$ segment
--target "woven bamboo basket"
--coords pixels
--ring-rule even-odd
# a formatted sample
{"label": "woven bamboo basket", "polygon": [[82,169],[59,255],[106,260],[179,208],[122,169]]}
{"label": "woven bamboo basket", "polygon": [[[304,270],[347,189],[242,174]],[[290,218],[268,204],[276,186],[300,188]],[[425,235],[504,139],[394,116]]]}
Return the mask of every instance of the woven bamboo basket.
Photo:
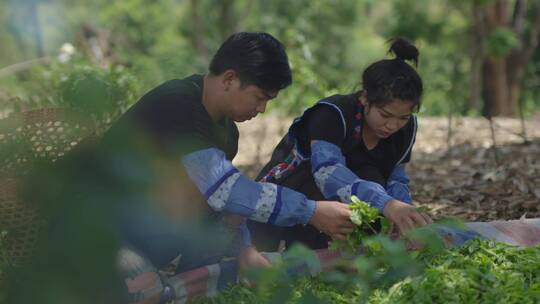
{"label": "woven bamboo basket", "polygon": [[38,233],[46,221],[35,208],[22,201],[19,191],[24,177],[28,172],[33,162],[37,160],[46,160],[55,161],[70,151],[84,138],[94,134],[95,126],[91,123],[81,123],[80,116],[74,116],[59,108],[33,110],[14,114],[0,121],[0,230],[1,234],[0,245],[0,252],[4,261],[16,264],[22,262],[33,254]]}

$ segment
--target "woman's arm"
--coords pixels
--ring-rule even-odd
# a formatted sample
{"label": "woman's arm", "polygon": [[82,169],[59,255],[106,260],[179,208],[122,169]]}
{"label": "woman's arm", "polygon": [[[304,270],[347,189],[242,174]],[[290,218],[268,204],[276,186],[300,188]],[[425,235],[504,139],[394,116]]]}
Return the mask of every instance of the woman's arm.
{"label": "woman's arm", "polygon": [[393,199],[380,184],[374,182],[361,179],[346,166],[345,158],[340,148],[334,144],[321,140],[317,140],[311,142],[311,157],[312,171],[316,184],[323,195],[327,198],[336,198],[345,203],[349,203],[351,195],[355,195],[360,199],[368,203],[372,207],[377,208],[382,213],[387,203]]}
{"label": "woman's arm", "polygon": [[412,199],[410,193],[408,183],[409,185],[409,179],[406,173],[404,163],[395,167],[394,168],[389,178],[386,186],[386,190],[389,195],[396,199],[406,203],[412,205]]}
{"label": "woman's arm", "polygon": [[412,206],[396,199],[389,195],[383,187],[377,183],[372,182],[360,179],[349,169],[345,166],[345,159],[339,147],[331,143],[319,140],[320,141],[312,141],[311,148],[311,160],[313,176],[319,189],[325,197],[339,197],[342,202],[349,202],[351,194],[366,202],[371,206],[376,208],[394,223],[398,226],[399,231],[403,234],[418,225],[423,225],[431,223],[431,219],[426,215],[420,213]]}

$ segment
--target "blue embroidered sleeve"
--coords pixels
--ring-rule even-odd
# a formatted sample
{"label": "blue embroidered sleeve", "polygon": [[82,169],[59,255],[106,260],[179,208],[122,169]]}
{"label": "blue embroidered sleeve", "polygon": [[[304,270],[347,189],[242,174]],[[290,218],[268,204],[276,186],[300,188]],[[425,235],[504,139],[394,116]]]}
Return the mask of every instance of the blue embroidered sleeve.
{"label": "blue embroidered sleeve", "polygon": [[243,250],[251,245],[251,236],[246,224],[245,218],[242,223],[234,229],[234,234],[230,244],[229,250],[227,253],[228,256],[234,257],[239,255]]}
{"label": "blue embroidered sleeve", "polygon": [[388,201],[393,199],[380,184],[360,179],[349,169],[345,166],[345,159],[339,147],[326,141],[320,140],[311,145],[311,157],[312,171],[316,183],[319,189],[327,199],[337,199],[345,203],[349,203],[351,195],[355,195],[360,199],[367,202],[373,207],[377,208],[382,213]]}
{"label": "blue embroidered sleeve", "polygon": [[409,189],[408,185],[409,183],[409,179],[406,173],[404,165],[397,165],[393,170],[388,180],[386,189],[388,194],[394,198],[408,204],[412,204],[412,200]]}
{"label": "blue embroidered sleeve", "polygon": [[250,246],[251,246],[251,236],[245,220],[244,220],[240,227],[240,231],[242,242],[242,248],[246,248]]}
{"label": "blue embroidered sleeve", "polygon": [[182,162],[191,180],[195,183],[199,190],[205,197],[210,207],[217,211],[224,211],[240,215],[256,221],[281,226],[289,226],[308,223],[315,211],[315,202],[306,198],[303,194],[269,183],[257,183],[242,175],[226,158],[223,152],[215,148],[211,148],[193,152],[183,157]]}

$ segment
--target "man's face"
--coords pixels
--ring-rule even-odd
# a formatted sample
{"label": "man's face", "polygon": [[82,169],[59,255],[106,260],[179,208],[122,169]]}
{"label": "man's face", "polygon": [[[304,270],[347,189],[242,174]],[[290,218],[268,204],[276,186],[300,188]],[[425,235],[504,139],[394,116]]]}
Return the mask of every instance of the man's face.
{"label": "man's face", "polygon": [[268,101],[276,97],[279,92],[271,92],[265,91],[254,85],[242,85],[239,79],[237,79],[231,83],[228,108],[227,111],[227,116],[237,122],[242,122],[251,119],[260,113],[264,113],[267,105]]}
{"label": "man's face", "polygon": [[405,126],[412,114],[412,102],[396,99],[395,99],[382,106],[369,105],[364,102],[365,108],[365,120],[368,125],[374,132],[379,139],[387,138],[400,129]]}

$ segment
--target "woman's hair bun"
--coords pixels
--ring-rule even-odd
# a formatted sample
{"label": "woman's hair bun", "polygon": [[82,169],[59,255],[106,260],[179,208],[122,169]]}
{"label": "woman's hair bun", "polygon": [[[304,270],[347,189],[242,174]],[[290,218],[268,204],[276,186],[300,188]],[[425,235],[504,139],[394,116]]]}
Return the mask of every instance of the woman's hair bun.
{"label": "woman's hair bun", "polygon": [[418,60],[419,52],[417,48],[407,39],[400,37],[396,37],[398,38],[391,39],[391,44],[389,52],[394,54],[398,58],[404,60],[404,61],[409,60],[414,62],[415,66],[418,64]]}

